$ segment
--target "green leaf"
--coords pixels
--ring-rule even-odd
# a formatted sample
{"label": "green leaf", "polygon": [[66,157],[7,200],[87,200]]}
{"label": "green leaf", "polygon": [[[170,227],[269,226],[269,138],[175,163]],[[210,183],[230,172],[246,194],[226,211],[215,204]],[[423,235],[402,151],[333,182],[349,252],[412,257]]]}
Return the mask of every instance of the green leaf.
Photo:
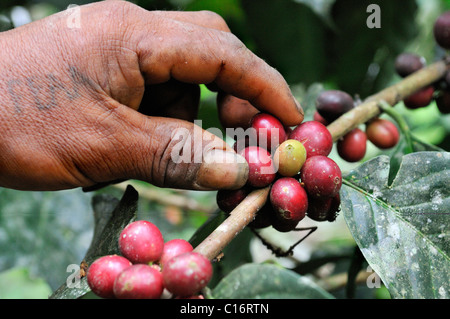
{"label": "green leaf", "polygon": [[322,80],[326,73],[327,62],[328,58],[326,54],[326,23],[311,8],[311,6],[289,0],[262,0],[256,1],[242,0],[241,4],[246,16],[247,26],[256,45],[255,53],[279,70],[289,83],[304,83],[309,84]]}
{"label": "green leaf", "polygon": [[341,206],[344,217],[353,236],[365,258],[387,287],[393,298],[449,298],[450,288],[450,243],[449,239],[450,189],[448,183],[450,179],[450,152],[416,152],[404,156],[399,169],[391,185],[388,184],[390,161],[388,156],[379,156],[361,165],[346,176],[341,192]]}
{"label": "green leaf", "polygon": [[46,299],[51,293],[51,289],[44,279],[40,278],[33,278],[27,268],[21,267],[19,268],[13,268],[0,273],[0,299]]}
{"label": "green leaf", "polygon": [[272,264],[246,264],[234,270],[221,280],[215,288],[211,292],[213,298],[224,299],[228,298],[235,299],[279,299],[316,299],[333,298],[330,294],[318,286],[308,278],[301,276],[294,272]]}

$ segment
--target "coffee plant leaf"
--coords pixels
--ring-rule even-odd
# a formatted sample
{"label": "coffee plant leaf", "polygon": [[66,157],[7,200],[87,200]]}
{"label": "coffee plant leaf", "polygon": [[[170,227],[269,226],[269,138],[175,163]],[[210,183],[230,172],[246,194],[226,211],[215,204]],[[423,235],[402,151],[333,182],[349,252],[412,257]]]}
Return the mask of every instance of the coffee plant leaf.
{"label": "coffee plant leaf", "polygon": [[264,264],[248,263],[235,269],[222,279],[211,292],[212,298],[223,299],[317,299],[332,299],[334,297],[309,279],[283,267],[272,264]]}
{"label": "coffee plant leaf", "polygon": [[404,156],[393,182],[389,185],[390,158],[384,155],[371,159],[346,175],[341,192],[342,212],[351,233],[369,264],[388,289],[393,298],[449,298],[450,294],[450,233],[448,225],[450,220],[450,167],[450,153],[425,151],[408,154]]}

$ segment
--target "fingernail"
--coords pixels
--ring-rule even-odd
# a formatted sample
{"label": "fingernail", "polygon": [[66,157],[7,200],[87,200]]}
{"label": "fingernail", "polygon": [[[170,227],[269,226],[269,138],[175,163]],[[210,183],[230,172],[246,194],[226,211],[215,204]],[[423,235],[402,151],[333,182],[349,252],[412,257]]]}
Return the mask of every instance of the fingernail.
{"label": "fingernail", "polygon": [[219,149],[214,149],[208,151],[204,156],[200,168],[198,172],[196,181],[199,186],[206,189],[237,189],[245,185],[248,177],[248,165],[244,157],[241,156],[236,153]]}

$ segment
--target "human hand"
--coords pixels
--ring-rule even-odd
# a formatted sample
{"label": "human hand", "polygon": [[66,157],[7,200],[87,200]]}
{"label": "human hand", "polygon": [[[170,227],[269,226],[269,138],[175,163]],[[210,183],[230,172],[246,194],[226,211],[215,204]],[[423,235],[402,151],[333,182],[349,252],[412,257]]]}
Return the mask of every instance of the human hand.
{"label": "human hand", "polygon": [[[0,186],[26,190],[53,190],[89,186],[119,179],[140,179],[162,187],[197,189],[203,190],[240,187],[245,184],[249,166],[222,139],[203,130],[199,142],[192,122],[196,115],[199,99],[199,84],[205,84],[220,91],[219,107],[222,111],[239,104],[242,110],[255,108],[275,115],[286,125],[298,125],[303,119],[303,111],[292,95],[287,84],[280,74],[248,50],[229,30],[223,19],[211,12],[172,12],[148,11],[125,1],[106,1],[80,7],[80,27],[67,27],[68,12],[62,12],[7,32],[0,34],[1,55],[0,104]],[[178,164],[175,157],[181,156],[179,146],[191,152],[192,159],[200,153],[201,160]],[[190,134],[183,142],[173,133],[181,130]],[[230,122],[243,121],[241,117]]]}

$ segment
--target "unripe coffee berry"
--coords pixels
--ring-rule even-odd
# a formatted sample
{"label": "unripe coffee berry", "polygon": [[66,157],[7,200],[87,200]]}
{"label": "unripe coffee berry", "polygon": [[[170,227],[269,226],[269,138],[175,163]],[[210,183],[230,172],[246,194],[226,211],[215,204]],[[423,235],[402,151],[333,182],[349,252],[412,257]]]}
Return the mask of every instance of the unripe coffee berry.
{"label": "unripe coffee berry", "polygon": [[302,143],[306,150],[307,158],[318,155],[328,156],[332,149],[333,144],[333,140],[331,134],[326,127],[326,126],[316,121],[307,121],[297,126],[290,134],[289,139],[294,139]]}
{"label": "unripe coffee berry", "polygon": [[212,276],[213,270],[211,263],[205,256],[195,252],[187,252],[170,259],[165,265],[162,270],[163,280],[165,288],[176,296],[190,296],[196,294],[208,284]]}
{"label": "unripe coffee berry", "polygon": [[308,195],[317,198],[332,197],[338,194],[342,185],[342,174],[338,165],[331,158],[324,156],[314,156],[307,159],[302,168],[300,175],[302,183],[304,183]]}
{"label": "unripe coffee berry", "polygon": [[104,298],[113,298],[115,297],[113,289],[115,280],[118,275],[124,270],[133,265],[129,260],[121,256],[117,255],[108,255],[99,258],[94,261],[89,267],[87,273],[87,281],[88,285],[92,291],[94,293],[98,296]]}
{"label": "unripe coffee berry", "polygon": [[302,166],[306,160],[306,150],[302,143],[296,140],[292,139],[288,139],[279,145],[275,152],[274,157],[273,155],[275,168],[278,169],[278,173],[283,176],[292,177],[299,173]]}
{"label": "unripe coffee berry", "polygon": [[164,244],[163,236],[157,226],[150,222],[144,220],[140,220],[131,223],[124,228],[121,233],[119,239],[119,247],[121,254],[133,263],[133,264],[140,263],[146,264],[151,262],[158,261],[162,255]]}
{"label": "unripe coffee berry", "polygon": [[159,299],[161,296],[164,288],[162,276],[161,272],[151,266],[143,264],[136,264],[122,271],[117,277],[114,283],[114,294],[116,298],[121,299]]}

